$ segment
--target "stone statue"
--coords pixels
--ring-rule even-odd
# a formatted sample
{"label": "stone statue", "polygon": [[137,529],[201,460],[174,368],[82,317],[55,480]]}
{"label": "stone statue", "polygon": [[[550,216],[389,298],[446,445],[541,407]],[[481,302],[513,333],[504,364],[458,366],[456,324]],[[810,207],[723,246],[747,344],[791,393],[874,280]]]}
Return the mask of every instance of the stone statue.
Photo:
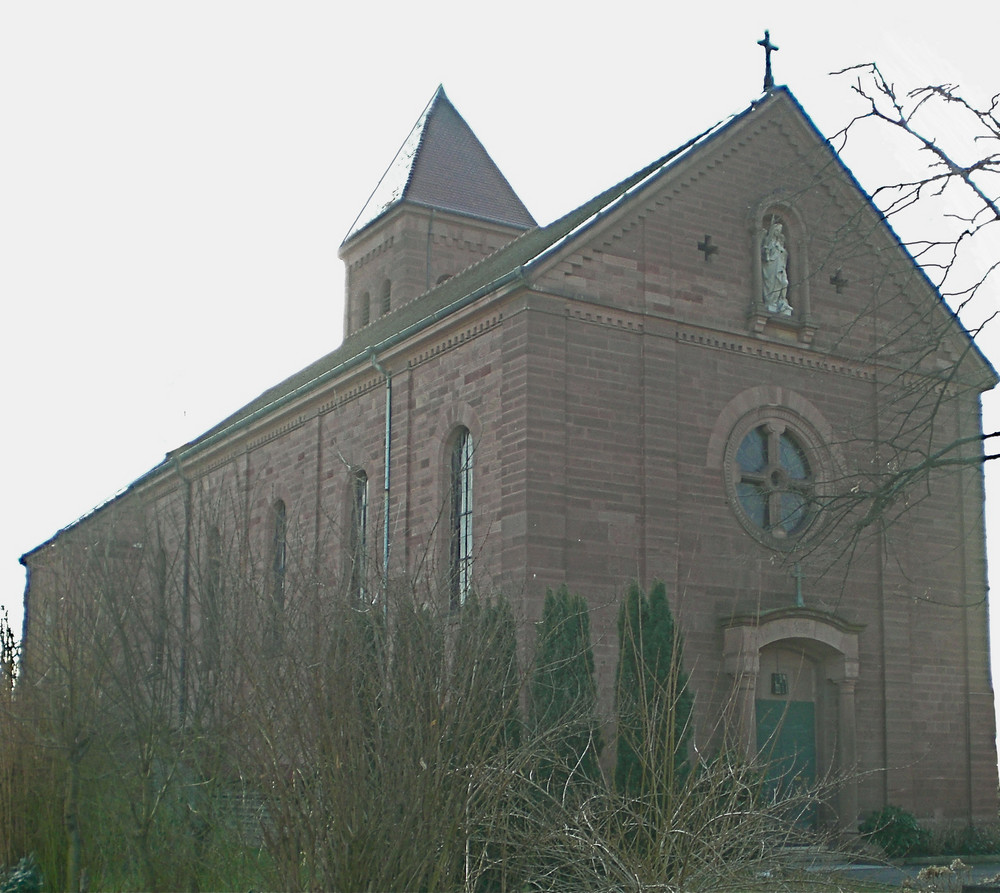
{"label": "stone statue", "polygon": [[762,297],[767,312],[785,316],[790,316],[794,310],[787,300],[788,281],[787,266],[788,252],[785,244],[782,223],[772,216],[770,225],[763,238],[761,247],[762,263]]}

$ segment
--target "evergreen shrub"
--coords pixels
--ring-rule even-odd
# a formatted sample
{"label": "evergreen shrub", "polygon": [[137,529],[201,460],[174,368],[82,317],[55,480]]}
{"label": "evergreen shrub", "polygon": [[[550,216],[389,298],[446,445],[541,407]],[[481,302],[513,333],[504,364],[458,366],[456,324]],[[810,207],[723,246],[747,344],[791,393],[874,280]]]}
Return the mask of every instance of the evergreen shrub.
{"label": "evergreen shrub", "polygon": [[869,815],[859,827],[861,835],[876,844],[891,858],[897,858],[925,853],[930,840],[930,834],[911,813],[899,807],[890,805]]}
{"label": "evergreen shrub", "polygon": [[42,893],[44,879],[32,853],[21,859],[16,866],[9,869],[0,866],[0,893]]}

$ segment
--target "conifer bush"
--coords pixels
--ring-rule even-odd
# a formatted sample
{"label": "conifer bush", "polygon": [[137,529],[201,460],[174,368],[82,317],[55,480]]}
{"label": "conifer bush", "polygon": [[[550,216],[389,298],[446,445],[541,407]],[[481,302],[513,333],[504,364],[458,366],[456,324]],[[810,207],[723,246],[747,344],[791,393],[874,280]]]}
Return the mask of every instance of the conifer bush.
{"label": "conifer bush", "polygon": [[44,880],[33,854],[29,854],[21,859],[17,864],[9,869],[0,866],[0,893],[42,893]]}
{"label": "conifer bush", "polygon": [[618,790],[633,797],[667,798],[683,781],[687,772],[687,746],[691,733],[690,721],[694,701],[682,665],[682,642],[669,605],[663,581],[654,581],[648,597],[635,581],[631,584],[621,605],[618,622],[619,658],[616,685],[618,727],[615,781]]}
{"label": "conifer bush", "polygon": [[604,745],[597,713],[597,692],[587,604],[581,596],[572,594],[564,584],[557,592],[547,591],[540,622],[536,626],[536,643],[535,664],[531,685],[531,714],[534,733],[547,754],[543,757],[539,771],[544,782],[551,782],[553,790],[560,791],[570,780],[595,782],[601,775],[599,758]]}

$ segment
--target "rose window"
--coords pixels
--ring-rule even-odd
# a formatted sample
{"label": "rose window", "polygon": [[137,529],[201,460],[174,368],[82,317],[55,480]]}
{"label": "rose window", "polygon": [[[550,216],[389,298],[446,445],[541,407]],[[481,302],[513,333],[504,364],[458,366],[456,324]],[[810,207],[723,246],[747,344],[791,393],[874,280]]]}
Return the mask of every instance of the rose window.
{"label": "rose window", "polygon": [[767,422],[750,430],[739,443],[735,457],[734,479],[737,501],[747,521],[766,534],[778,539],[787,539],[801,534],[809,525],[813,517],[813,475],[805,451],[796,437],[779,423]]}

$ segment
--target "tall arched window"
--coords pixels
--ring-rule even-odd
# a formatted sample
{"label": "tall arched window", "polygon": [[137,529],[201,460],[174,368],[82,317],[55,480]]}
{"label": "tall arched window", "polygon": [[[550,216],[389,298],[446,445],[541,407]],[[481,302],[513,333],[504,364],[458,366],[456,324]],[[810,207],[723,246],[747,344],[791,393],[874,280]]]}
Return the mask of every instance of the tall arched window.
{"label": "tall arched window", "polygon": [[284,611],[287,556],[287,519],[285,503],[281,500],[277,500],[273,507],[272,581],[272,600],[275,613],[278,617]]}
{"label": "tall arched window", "polygon": [[449,562],[450,602],[453,609],[464,604],[471,588],[473,553],[472,519],[473,505],[473,439],[470,431],[463,427],[455,433],[450,456],[450,545]]}
{"label": "tall arched window", "polygon": [[351,476],[350,506],[349,557],[349,593],[361,601],[366,596],[367,568],[367,527],[368,505],[368,478],[365,470],[356,470]]}
{"label": "tall arched window", "polygon": [[387,279],[383,282],[381,294],[381,314],[384,315],[390,311],[391,307],[391,283],[389,279]]}

